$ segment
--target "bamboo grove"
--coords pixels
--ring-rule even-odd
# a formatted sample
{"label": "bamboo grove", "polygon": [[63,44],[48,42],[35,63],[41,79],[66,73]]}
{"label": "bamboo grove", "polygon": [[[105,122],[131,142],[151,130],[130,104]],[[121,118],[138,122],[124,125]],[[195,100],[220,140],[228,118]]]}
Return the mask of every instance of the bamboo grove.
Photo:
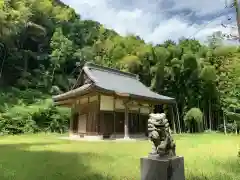
{"label": "bamboo grove", "polygon": [[84,20],[70,8],[56,0],[24,0],[20,1],[14,0],[5,1],[0,0],[0,38],[1,42],[0,79],[1,88],[12,86],[21,90],[34,89],[47,94],[68,91],[75,83],[82,65],[88,61],[138,74],[142,82],[158,93],[176,98],[179,117],[178,131],[185,131],[196,132],[206,130],[218,130],[224,127],[236,129],[237,122],[236,117],[231,118],[230,113],[237,113],[239,105],[240,83],[240,52],[237,46],[227,46],[223,44],[221,32],[217,32],[210,36],[204,45],[197,40],[182,38],[177,43],[169,40],[157,45],[145,43],[140,37],[130,34],[124,37],[111,30],[105,28],[99,23],[89,20]]}

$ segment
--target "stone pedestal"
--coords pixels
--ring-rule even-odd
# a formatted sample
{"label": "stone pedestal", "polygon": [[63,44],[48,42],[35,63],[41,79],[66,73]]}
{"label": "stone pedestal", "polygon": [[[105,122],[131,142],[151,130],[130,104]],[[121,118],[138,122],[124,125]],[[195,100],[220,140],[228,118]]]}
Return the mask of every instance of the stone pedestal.
{"label": "stone pedestal", "polygon": [[179,156],[173,157],[167,158],[169,157],[160,157],[157,155],[151,155],[148,157],[141,158],[141,180],[185,180],[184,167],[184,158]]}

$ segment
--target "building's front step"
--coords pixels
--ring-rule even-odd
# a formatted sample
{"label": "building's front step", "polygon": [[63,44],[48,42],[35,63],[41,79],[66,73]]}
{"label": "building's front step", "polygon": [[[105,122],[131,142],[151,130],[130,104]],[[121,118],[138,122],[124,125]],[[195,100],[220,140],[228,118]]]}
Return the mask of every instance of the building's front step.
{"label": "building's front step", "polygon": [[124,134],[115,134],[108,137],[109,138],[104,138],[104,136],[102,135],[85,135],[80,137],[80,135],[74,134],[69,134],[69,137],[65,137],[61,139],[78,140],[94,141],[109,140],[125,141],[142,140],[146,140],[149,138],[144,135],[146,134],[130,134],[129,137],[124,137]]}
{"label": "building's front step", "polygon": [[148,138],[144,135],[146,134],[141,133],[143,134],[129,134],[129,137],[125,138],[127,137],[124,137],[124,134],[112,134],[110,137],[110,139],[146,139]]}

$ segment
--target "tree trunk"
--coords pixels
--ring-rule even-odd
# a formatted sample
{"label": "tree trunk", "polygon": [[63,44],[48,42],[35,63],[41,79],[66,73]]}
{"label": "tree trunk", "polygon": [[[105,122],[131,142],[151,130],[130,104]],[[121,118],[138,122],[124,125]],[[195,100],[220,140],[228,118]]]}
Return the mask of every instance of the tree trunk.
{"label": "tree trunk", "polygon": [[173,132],[176,133],[176,128],[175,115],[173,110],[173,106],[171,106],[172,119],[173,125]]}
{"label": "tree trunk", "polygon": [[4,54],[2,60],[0,72],[0,79],[2,77],[3,69],[6,57],[6,53],[7,54],[5,45],[2,43],[0,43],[0,45],[2,48],[4,52],[3,51]]}
{"label": "tree trunk", "polygon": [[223,111],[223,117],[224,129],[224,133],[226,136],[227,132],[226,127],[225,115]]}
{"label": "tree trunk", "polygon": [[235,122],[236,127],[235,130],[235,134],[237,135],[238,134],[237,129],[237,123]]}
{"label": "tree trunk", "polygon": [[28,67],[28,57],[26,52],[24,52],[24,77],[27,73]]}
{"label": "tree trunk", "polygon": [[56,66],[56,64],[53,69],[52,75],[51,78],[51,84],[52,84],[54,77]]}
{"label": "tree trunk", "polygon": [[209,130],[211,131],[212,130],[212,126],[211,113],[211,102],[209,98],[209,107],[208,105],[209,109],[209,114],[208,112],[209,118]]}
{"label": "tree trunk", "polygon": [[52,87],[52,83],[53,81],[56,68],[56,64],[54,64],[54,66],[51,78],[51,85]]}
{"label": "tree trunk", "polygon": [[[51,85],[52,87],[52,83],[54,78],[55,72],[57,65],[56,61],[54,64],[54,66],[51,79]],[[60,56],[59,54],[58,57],[58,61],[59,63]]]}
{"label": "tree trunk", "polygon": [[205,114],[205,109],[203,107],[203,129],[205,132],[206,129],[206,125],[205,127],[206,122],[204,121],[206,121]]}
{"label": "tree trunk", "polygon": [[179,112],[177,102],[176,105],[176,109],[177,115],[177,119],[179,130],[180,135],[181,133],[181,127],[180,123]]}

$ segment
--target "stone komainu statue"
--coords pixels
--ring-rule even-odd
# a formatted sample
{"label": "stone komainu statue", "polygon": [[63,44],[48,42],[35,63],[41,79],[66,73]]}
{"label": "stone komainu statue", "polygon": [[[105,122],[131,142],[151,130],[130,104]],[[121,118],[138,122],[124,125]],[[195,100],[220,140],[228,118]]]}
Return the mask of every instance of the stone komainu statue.
{"label": "stone komainu statue", "polygon": [[176,156],[175,150],[176,146],[172,137],[168,121],[166,118],[166,115],[163,113],[159,114],[150,114],[149,116],[148,123],[148,127],[149,137],[153,143],[153,151],[149,154],[156,155],[158,154],[161,157],[169,157]]}

